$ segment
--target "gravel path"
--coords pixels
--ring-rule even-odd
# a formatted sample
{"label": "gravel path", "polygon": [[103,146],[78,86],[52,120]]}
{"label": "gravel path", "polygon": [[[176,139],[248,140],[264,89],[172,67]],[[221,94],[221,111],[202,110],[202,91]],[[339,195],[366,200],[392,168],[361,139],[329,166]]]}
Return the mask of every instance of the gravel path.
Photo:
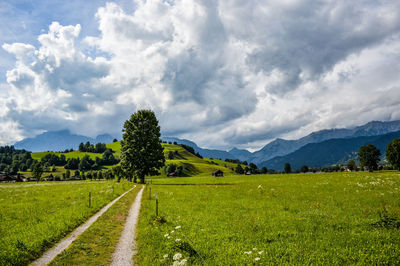
{"label": "gravel path", "polygon": [[136,253],[135,248],[136,250],[135,235],[136,227],[140,210],[142,194],[144,189],[144,185],[138,193],[135,200],[130,209],[129,214],[115,251],[113,255],[111,266],[128,266],[132,265],[132,256]]}
{"label": "gravel path", "polygon": [[104,207],[98,212],[94,215],[85,223],[77,228],[70,234],[55,246],[44,253],[42,257],[32,263],[34,265],[40,265],[40,266],[49,264],[55,257],[63,251],[74,241],[104,213],[115,203],[126,194],[132,190],[137,186],[135,186],[118,197]]}

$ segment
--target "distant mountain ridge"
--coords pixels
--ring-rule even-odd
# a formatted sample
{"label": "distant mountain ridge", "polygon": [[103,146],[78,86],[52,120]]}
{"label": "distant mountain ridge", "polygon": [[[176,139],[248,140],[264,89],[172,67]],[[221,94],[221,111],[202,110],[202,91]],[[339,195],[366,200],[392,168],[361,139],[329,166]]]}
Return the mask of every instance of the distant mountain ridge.
{"label": "distant mountain ridge", "polygon": [[338,129],[332,129],[317,131],[310,134],[297,140],[291,140],[277,139],[269,143],[260,150],[253,153],[248,159],[248,161],[259,164],[277,156],[283,156],[291,153],[310,143],[318,143],[326,140],[333,139],[366,136],[373,136],[386,134],[391,132],[400,131],[400,120],[396,121],[385,122],[377,121],[372,121],[364,125],[349,129],[342,128]]}
{"label": "distant mountain ridge", "polygon": [[332,139],[317,143],[310,143],[291,153],[284,156],[278,156],[264,162],[259,163],[259,167],[265,166],[269,169],[282,170],[285,163],[290,163],[293,170],[294,169],[298,169],[303,165],[314,167],[319,167],[332,165],[340,163],[341,164],[346,164],[349,159],[356,159],[360,147],[364,145],[371,144],[375,146],[380,150],[382,155],[381,158],[384,158],[387,146],[393,139],[400,138],[400,131],[396,131],[387,134],[374,136],[364,136],[348,138]]}
{"label": "distant mountain ridge", "polygon": [[88,141],[93,144],[101,142],[102,143],[109,143],[113,141],[113,137],[108,134],[104,134],[100,135],[95,138],[91,138],[86,136],[71,134],[69,130],[63,130],[59,131],[55,131],[45,132],[32,138],[27,138],[21,141],[15,143],[14,146],[17,149],[23,149],[34,152],[53,151],[63,151],[71,148],[76,150],[81,142],[85,143]]}

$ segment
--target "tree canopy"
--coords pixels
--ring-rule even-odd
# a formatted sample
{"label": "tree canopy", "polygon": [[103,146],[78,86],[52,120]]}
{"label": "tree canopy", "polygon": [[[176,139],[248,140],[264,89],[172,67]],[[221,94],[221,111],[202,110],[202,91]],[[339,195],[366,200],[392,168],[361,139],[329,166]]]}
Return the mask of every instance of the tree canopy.
{"label": "tree canopy", "polygon": [[390,142],[387,146],[386,153],[386,158],[387,160],[395,169],[400,170],[400,139],[394,139],[394,140]]}
{"label": "tree canopy", "polygon": [[139,111],[131,115],[130,119],[124,123],[123,132],[123,138],[121,142],[121,166],[126,173],[130,175],[134,175],[134,182],[137,176],[142,184],[143,182],[144,184],[145,176],[150,174],[151,172],[164,166],[165,160],[160,138],[161,134],[157,119],[153,111],[147,110],[139,110]]}
{"label": "tree canopy", "polygon": [[360,160],[361,170],[363,167],[367,167],[369,171],[373,171],[373,170],[377,169],[377,162],[381,159],[379,158],[381,154],[381,153],[379,149],[377,149],[374,145],[370,144],[361,146],[358,154],[359,162]]}

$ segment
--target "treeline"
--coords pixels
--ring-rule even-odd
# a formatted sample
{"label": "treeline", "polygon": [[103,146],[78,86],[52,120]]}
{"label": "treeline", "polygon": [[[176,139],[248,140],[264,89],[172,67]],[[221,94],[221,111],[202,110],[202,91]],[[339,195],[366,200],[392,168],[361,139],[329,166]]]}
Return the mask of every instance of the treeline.
{"label": "treeline", "polygon": [[32,167],[37,161],[31,158],[31,152],[23,150],[17,150],[12,146],[4,146],[0,148],[0,171],[6,174],[14,175],[18,173],[18,171],[26,171]]}
{"label": "treeline", "polygon": [[89,141],[84,144],[85,143],[80,143],[79,146],[79,151],[82,152],[103,153],[107,150],[106,146],[107,145],[103,143],[91,144]]}

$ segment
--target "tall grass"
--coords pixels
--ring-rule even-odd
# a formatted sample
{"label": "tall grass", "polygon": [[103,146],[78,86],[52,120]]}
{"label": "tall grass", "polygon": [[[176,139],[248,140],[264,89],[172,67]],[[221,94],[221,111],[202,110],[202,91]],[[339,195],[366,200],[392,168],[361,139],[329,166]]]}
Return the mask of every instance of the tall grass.
{"label": "tall grass", "polygon": [[[24,265],[40,256],[45,250],[49,248],[68,233],[82,223],[89,217],[110,201],[131,187],[131,183],[116,183],[108,181],[98,182],[60,182],[32,184],[4,184],[0,185],[0,265]],[[91,209],[89,206],[89,192],[91,192]]]}

